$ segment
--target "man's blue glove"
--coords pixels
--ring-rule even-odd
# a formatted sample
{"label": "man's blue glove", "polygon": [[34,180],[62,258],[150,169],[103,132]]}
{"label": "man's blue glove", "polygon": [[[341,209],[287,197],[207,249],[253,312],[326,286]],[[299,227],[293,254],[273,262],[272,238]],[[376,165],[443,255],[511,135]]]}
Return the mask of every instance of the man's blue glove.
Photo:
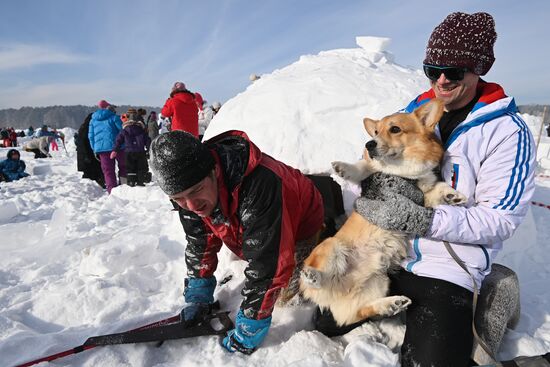
{"label": "man's blue glove", "polygon": [[367,220],[376,225],[387,230],[397,231],[422,236],[427,233],[431,225],[434,213],[432,209],[423,207],[423,196],[422,192],[416,185],[414,181],[383,174],[374,174],[362,182],[363,192],[363,196],[359,197],[354,204],[354,209]]}
{"label": "man's blue glove", "polygon": [[227,336],[223,339],[222,344],[229,352],[233,352],[238,351],[248,355],[254,352],[258,346],[262,343],[268,332],[272,318],[271,316],[267,318],[258,320],[246,318],[241,309],[236,316],[236,326],[234,330],[229,331]]}
{"label": "man's blue glove", "polygon": [[205,316],[209,315],[212,311],[212,304],[208,303],[193,303],[184,307],[180,314],[181,321],[185,321],[185,325],[190,326],[195,325],[201,321],[204,320]]}
{"label": "man's blue glove", "polygon": [[205,316],[210,314],[212,310],[213,296],[214,290],[216,285],[216,281],[215,277],[209,277],[207,278],[189,278],[185,279],[185,283],[184,294],[185,300],[188,304],[181,312],[181,319],[191,325],[203,320]]}

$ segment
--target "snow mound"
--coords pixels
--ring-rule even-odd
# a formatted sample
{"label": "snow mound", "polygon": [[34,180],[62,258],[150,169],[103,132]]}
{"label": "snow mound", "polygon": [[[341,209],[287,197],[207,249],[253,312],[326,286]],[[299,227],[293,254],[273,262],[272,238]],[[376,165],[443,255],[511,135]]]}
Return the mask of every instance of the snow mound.
{"label": "snow mound", "polygon": [[[213,120],[205,134],[206,139],[231,129],[243,130],[262,151],[306,173],[331,173],[330,162],[335,160],[354,161],[361,157],[364,144],[369,138],[362,124],[363,117],[379,118],[398,111],[429,85],[420,70],[400,66],[392,61],[391,54],[385,51],[391,39],[371,37],[357,37],[362,48],[332,50],[313,55],[303,56],[295,63],[266,75],[249,86],[246,90],[227,102]],[[339,149],[327,149],[328,142]]]}

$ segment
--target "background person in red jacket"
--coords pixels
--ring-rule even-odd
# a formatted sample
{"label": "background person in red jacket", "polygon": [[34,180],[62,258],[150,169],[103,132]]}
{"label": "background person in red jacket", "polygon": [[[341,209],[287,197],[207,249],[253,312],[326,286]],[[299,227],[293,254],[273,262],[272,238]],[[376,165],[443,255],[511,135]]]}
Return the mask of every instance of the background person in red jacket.
{"label": "background person in red jacket", "polygon": [[202,106],[202,97],[197,93],[193,93],[186,89],[185,83],[180,82],[176,82],[172,88],[170,95],[160,113],[165,117],[171,118],[171,130],[175,131],[179,130],[188,132],[197,137],[199,133],[198,122],[198,116],[199,106]]}
{"label": "background person in red jacket", "polygon": [[229,131],[202,143],[191,134],[180,131],[173,131],[156,137],[151,146],[151,165],[161,189],[179,205],[179,214],[188,242],[185,253],[187,268],[184,293],[186,305],[182,312],[182,319],[192,323],[200,320],[211,311],[216,281],[214,275],[218,262],[217,255],[223,243],[238,257],[248,262],[245,272],[245,284],[242,292],[243,300],[236,317],[236,326],[221,343],[227,350],[250,354],[259,346],[267,334],[271,323],[271,316],[276,300],[283,304],[297,294],[299,273],[304,260],[316,244],[323,225],[324,209],[321,195],[312,182],[299,171],[263,153],[241,131]]}

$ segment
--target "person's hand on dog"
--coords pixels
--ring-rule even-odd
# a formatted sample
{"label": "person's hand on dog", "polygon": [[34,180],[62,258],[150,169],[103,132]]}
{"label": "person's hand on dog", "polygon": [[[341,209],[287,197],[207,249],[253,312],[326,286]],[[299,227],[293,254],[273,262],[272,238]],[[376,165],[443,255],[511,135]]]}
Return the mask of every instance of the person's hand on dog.
{"label": "person's hand on dog", "polygon": [[395,176],[379,173],[375,173],[362,182],[362,196],[357,199],[354,204],[355,210],[366,219],[372,223],[387,230],[392,230],[422,236],[428,231],[431,225],[433,217],[433,209],[423,207],[423,193],[416,185],[414,180],[410,180]]}
{"label": "person's hand on dog", "polygon": [[424,201],[424,196],[422,191],[418,187],[415,180],[408,179],[383,173],[378,172],[371,175],[361,182],[361,197],[364,197],[375,200],[385,198],[381,191],[393,192],[404,196],[413,201],[419,205],[423,205]]}

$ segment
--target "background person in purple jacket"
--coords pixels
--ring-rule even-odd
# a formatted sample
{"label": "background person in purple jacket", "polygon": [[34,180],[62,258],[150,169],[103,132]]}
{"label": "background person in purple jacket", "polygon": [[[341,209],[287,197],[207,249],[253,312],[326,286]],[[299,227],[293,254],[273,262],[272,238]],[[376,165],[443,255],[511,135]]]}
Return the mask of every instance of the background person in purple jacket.
{"label": "background person in purple jacket", "polygon": [[127,178],[127,184],[130,186],[144,186],[147,177],[148,169],[146,154],[146,150],[149,146],[151,141],[146,130],[144,124],[140,119],[135,109],[129,109],[126,114],[127,120],[123,123],[121,132],[117,135],[113,149],[110,155],[112,160],[117,156],[117,152],[124,144],[124,150],[126,162]]}

